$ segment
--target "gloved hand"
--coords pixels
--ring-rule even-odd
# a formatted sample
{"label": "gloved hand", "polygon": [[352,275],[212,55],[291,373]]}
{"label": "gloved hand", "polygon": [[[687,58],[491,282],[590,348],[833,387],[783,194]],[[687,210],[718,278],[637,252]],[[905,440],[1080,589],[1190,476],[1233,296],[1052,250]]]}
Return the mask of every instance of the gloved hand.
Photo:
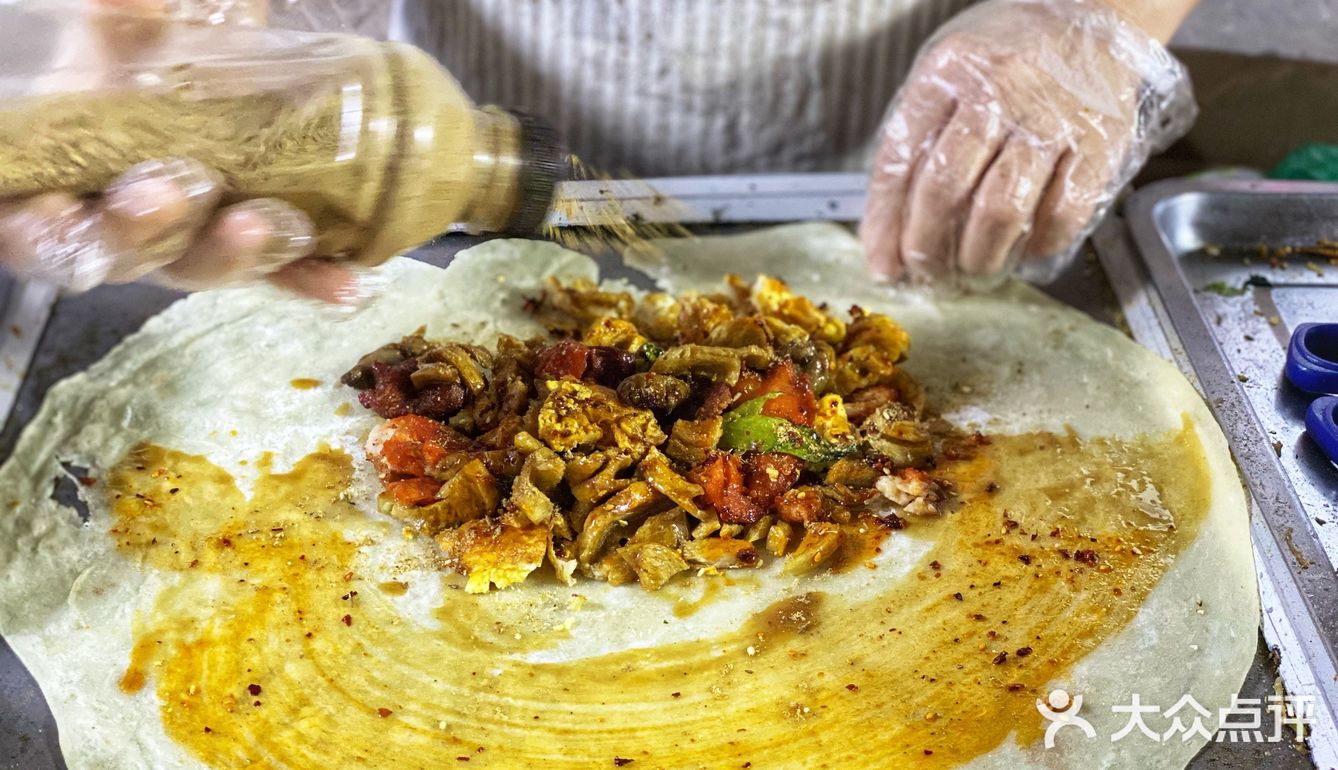
{"label": "gloved hand", "polygon": [[[361,299],[368,289],[348,267],[308,257],[316,246],[312,225],[304,213],[284,201],[257,198],[220,209],[221,181],[212,170],[192,159],[168,158],[131,167],[99,197],[89,200],[57,191],[22,200],[0,200],[0,265],[21,276],[49,280],[76,290],[146,278],[174,287],[192,290],[264,279],[298,293],[331,303],[352,303]],[[184,16],[207,23],[263,23],[266,2],[256,0],[94,0],[106,13],[89,15],[89,26],[65,44],[92,66],[113,78],[118,67],[155,39],[156,25]]]}
{"label": "gloved hand", "polygon": [[1051,277],[1068,262],[1118,193],[1153,152],[1159,151],[1187,131],[1197,113],[1186,70],[1162,45],[1100,0],[987,0],[950,20],[922,49],[885,122],[872,174],[866,211],[860,230],[871,272],[883,279],[919,282],[997,281],[1021,261],[1035,279]]}

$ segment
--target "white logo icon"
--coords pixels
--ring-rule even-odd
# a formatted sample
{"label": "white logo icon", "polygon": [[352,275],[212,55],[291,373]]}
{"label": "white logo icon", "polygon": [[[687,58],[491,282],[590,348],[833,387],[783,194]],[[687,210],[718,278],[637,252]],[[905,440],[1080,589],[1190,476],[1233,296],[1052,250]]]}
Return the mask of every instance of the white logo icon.
{"label": "white logo icon", "polygon": [[1094,727],[1085,719],[1079,715],[1083,701],[1083,695],[1070,696],[1064,689],[1054,689],[1048,695],[1046,701],[1036,700],[1036,709],[1050,723],[1046,730],[1044,737],[1045,748],[1049,749],[1054,747],[1056,733],[1065,726],[1072,726],[1080,729],[1087,738],[1094,738],[1096,734]]}

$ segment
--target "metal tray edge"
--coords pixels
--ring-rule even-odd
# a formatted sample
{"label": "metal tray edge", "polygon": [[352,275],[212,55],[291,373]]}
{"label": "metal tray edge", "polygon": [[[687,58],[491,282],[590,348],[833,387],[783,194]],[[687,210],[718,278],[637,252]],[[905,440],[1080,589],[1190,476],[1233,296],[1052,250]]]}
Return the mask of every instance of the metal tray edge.
{"label": "metal tray edge", "polygon": [[1279,589],[1279,601],[1296,630],[1299,645],[1330,714],[1338,712],[1338,610],[1338,575],[1312,530],[1278,460],[1238,388],[1213,335],[1193,300],[1192,290],[1170,246],[1157,227],[1158,209],[1186,194],[1208,193],[1331,196],[1338,202],[1338,184],[1252,180],[1192,179],[1161,182],[1142,189],[1132,195],[1123,208],[1129,233],[1156,290],[1162,307],[1189,361],[1207,404],[1223,429],[1255,502],[1256,514],[1265,526],[1251,528],[1269,537],[1255,539],[1265,570]]}

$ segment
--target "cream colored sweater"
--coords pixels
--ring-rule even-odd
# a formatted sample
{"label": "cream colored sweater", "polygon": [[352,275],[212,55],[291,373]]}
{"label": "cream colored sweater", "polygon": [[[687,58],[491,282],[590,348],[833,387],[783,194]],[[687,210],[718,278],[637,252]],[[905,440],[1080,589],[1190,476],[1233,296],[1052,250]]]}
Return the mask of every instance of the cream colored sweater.
{"label": "cream colored sweater", "polygon": [[882,115],[924,38],[972,0],[324,0],[332,6],[323,11],[319,0],[302,0],[292,6],[312,27],[336,25],[408,40],[436,54],[476,100],[534,113],[555,122],[576,154],[600,169],[646,175],[848,169],[862,168]]}

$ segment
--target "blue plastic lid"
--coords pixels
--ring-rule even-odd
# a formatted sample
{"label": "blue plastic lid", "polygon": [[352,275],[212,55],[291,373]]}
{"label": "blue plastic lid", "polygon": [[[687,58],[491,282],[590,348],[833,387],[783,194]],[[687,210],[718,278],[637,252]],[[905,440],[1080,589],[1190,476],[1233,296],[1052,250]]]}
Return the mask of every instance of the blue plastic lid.
{"label": "blue plastic lid", "polygon": [[1289,343],[1285,369],[1288,379],[1298,388],[1309,393],[1324,395],[1338,395],[1338,323],[1306,323],[1296,327]]}
{"label": "blue plastic lid", "polygon": [[1308,434],[1324,452],[1331,462],[1338,463],[1338,397],[1328,396],[1314,400],[1307,411],[1305,421]]}

